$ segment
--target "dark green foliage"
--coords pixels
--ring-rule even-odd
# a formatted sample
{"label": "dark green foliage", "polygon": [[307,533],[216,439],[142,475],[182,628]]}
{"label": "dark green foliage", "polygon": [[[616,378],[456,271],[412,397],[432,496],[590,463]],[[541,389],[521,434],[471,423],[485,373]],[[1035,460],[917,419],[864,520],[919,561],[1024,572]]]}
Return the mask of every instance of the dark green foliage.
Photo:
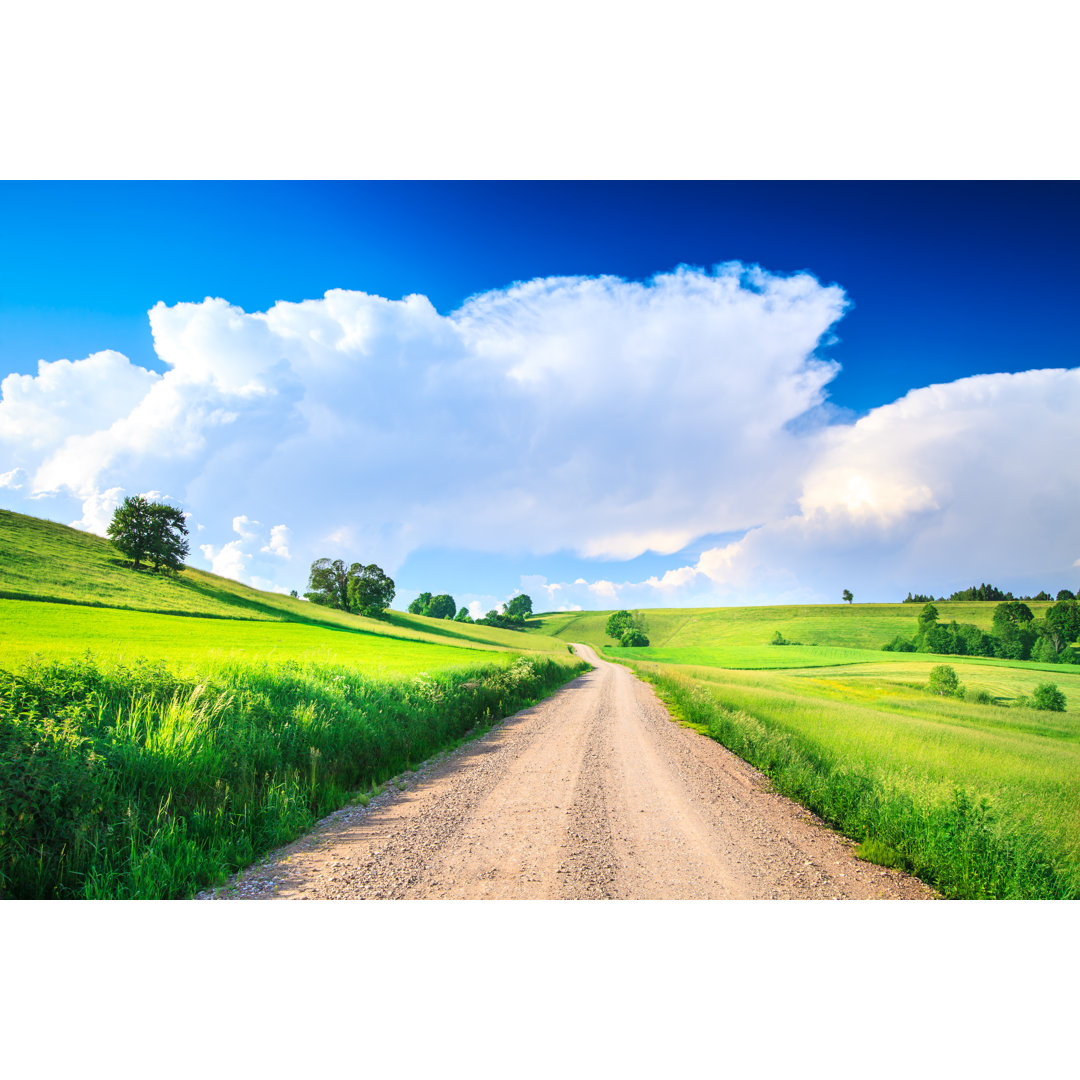
{"label": "dark green foliage", "polygon": [[408,609],[409,613],[419,615],[425,615],[433,595],[429,592],[423,592],[409,604]]}
{"label": "dark green foliage", "polygon": [[185,518],[181,510],[164,503],[150,502],[142,496],[130,496],[116,510],[107,531],[108,536],[119,551],[132,561],[134,568],[140,569],[145,561],[151,564],[154,570],[181,570],[189,551]]}
{"label": "dark green foliage", "polygon": [[842,600],[851,604],[853,601],[853,595],[851,591],[847,589],[843,589]]}
{"label": "dark green foliage", "polygon": [[1066,709],[1066,699],[1064,694],[1055,684],[1047,682],[1038,684],[1033,691],[1032,700],[1033,707],[1038,710],[1062,712]]}
{"label": "dark green foliage", "polygon": [[932,596],[920,594],[912,594],[910,591],[902,603],[928,603],[934,600]]}
{"label": "dark green foliage", "polygon": [[349,609],[348,587],[349,573],[341,559],[331,561],[327,558],[320,558],[313,562],[310,569],[308,587],[309,591],[304,596],[313,603],[345,611]]}
{"label": "dark green foliage", "polygon": [[623,631],[619,639],[621,647],[647,647],[649,644],[649,639],[645,633],[636,627],[632,626]]}
{"label": "dark green foliage", "polygon": [[527,616],[532,614],[532,602],[530,597],[526,594],[519,594],[511,599],[507,604],[505,610],[505,614],[512,616],[520,615]]}
{"label": "dark green foliage", "polygon": [[457,606],[453,597],[448,594],[441,594],[433,596],[423,614],[431,618],[440,619],[453,619],[457,611]]}
{"label": "dark green foliage", "polygon": [[918,616],[918,635],[923,636],[936,625],[940,614],[934,604],[927,602]]}
{"label": "dark green foliage", "polygon": [[931,692],[941,696],[954,697],[963,697],[965,692],[964,686],[960,682],[954,668],[948,665],[937,665],[930,670],[928,688]]}
{"label": "dark green foliage", "polygon": [[104,668],[91,660],[29,663],[17,673],[0,671],[0,898],[167,898],[188,896],[296,836],[346,801],[348,793],[379,784],[457,740],[476,725],[484,726],[545,696],[588,665],[567,666],[545,658],[521,657],[508,667],[489,664],[394,680],[367,679],[344,667],[317,664],[233,665],[209,675],[180,674],[157,662]]}
{"label": "dark green foliage", "polygon": [[455,619],[458,608],[453,597],[447,594],[441,594],[433,596],[430,592],[424,592],[411,603],[408,609],[410,613],[437,619]]}
{"label": "dark green foliage", "polygon": [[373,618],[377,617],[388,608],[395,594],[394,581],[385,574],[381,568],[374,564],[367,564],[354,574],[350,573],[348,584],[348,595],[349,611]]}
{"label": "dark green foliage", "polygon": [[636,611],[632,614],[626,610],[620,610],[609,616],[605,628],[606,635],[622,642],[622,638],[627,630],[634,629],[638,631],[643,635],[647,635],[648,625],[641,611]]}
{"label": "dark green foliage", "polygon": [[470,615],[469,610],[466,606],[462,606],[457,613],[455,617],[455,621],[467,623],[472,623],[473,621]]}
{"label": "dark green foliage", "polygon": [[1070,589],[1061,589],[1057,594],[1056,599],[1057,601],[1070,600],[1077,600],[1076,596]]}
{"label": "dark green foliage", "polygon": [[956,591],[949,596],[949,601],[1013,601],[1013,596],[1011,592],[1005,592],[991,585],[984,583],[977,587],[973,586],[967,589]]}
{"label": "dark green foliage", "polygon": [[314,561],[311,566],[306,598],[316,604],[375,618],[388,607],[394,596],[394,583],[377,565],[354,563],[347,568],[342,560],[322,558]]}
{"label": "dark green foliage", "polygon": [[882,651],[903,652],[915,652],[916,648],[915,643],[896,634],[893,641],[882,646]]}
{"label": "dark green foliage", "polygon": [[492,609],[482,618],[475,621],[479,624],[491,626],[505,629],[524,630],[524,615],[512,615]]}

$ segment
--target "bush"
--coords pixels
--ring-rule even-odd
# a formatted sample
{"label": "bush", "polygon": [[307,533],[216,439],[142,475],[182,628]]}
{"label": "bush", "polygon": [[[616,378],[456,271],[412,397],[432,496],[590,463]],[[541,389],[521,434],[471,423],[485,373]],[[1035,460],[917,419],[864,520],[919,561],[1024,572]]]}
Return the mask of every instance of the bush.
{"label": "bush", "polygon": [[984,689],[975,691],[968,699],[974,703],[990,705],[994,704],[995,699],[989,692]]}
{"label": "bush", "polygon": [[1055,684],[1047,682],[1037,685],[1034,691],[1032,704],[1035,709],[1047,711],[1064,711],[1066,706],[1066,699],[1064,694]]}
{"label": "bush", "polygon": [[646,634],[637,628],[631,627],[623,632],[619,640],[622,647],[647,647],[650,642]]}
{"label": "bush", "polygon": [[955,669],[948,665],[938,665],[930,670],[928,690],[941,696],[963,697],[965,692],[964,686],[960,683]]}

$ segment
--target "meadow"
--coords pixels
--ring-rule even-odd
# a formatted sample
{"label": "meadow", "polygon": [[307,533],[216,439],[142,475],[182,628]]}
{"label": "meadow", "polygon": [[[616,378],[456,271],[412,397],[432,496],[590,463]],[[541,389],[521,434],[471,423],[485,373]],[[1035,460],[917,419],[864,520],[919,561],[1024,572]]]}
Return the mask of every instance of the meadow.
{"label": "meadow", "polygon": [[189,568],[171,576],[125,568],[107,541],[54,523],[0,511],[0,772],[0,896],[24,898],[179,898],[194,894],[310,828],[313,822],[352,799],[362,802],[393,777],[552,692],[584,668],[562,640],[391,612],[374,620],[259,591]]}
{"label": "meadow", "polygon": [[[546,634],[589,642],[653,683],[677,718],[724,744],[763,771],[778,790],[802,803],[859,843],[862,857],[911,871],[952,898],[1080,898],[1080,667],[1005,660],[881,652],[880,645],[897,633],[914,633],[919,606],[899,604],[645,612],[653,646],[621,650],[603,635],[608,612],[544,614],[537,622]],[[995,603],[938,603],[942,618],[990,627]],[[967,691],[964,699],[940,697],[927,691],[930,669],[945,662],[954,668]],[[1025,704],[1039,683],[1053,681],[1066,694],[1066,712],[1037,711]],[[803,645],[767,645],[775,630]]]}

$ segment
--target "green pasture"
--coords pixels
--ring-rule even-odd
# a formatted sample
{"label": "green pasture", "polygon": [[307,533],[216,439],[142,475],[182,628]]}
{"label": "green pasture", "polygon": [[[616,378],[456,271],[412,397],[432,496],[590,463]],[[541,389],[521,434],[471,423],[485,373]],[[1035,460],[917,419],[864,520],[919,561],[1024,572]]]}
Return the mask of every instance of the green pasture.
{"label": "green pasture", "polygon": [[[789,605],[703,609],[648,609],[644,611],[651,648],[729,647],[767,646],[777,629],[785,639],[804,645],[876,650],[899,634],[914,637],[920,604],[857,604]],[[605,625],[611,611],[595,612],[544,613],[528,621],[529,629],[537,633],[607,648],[615,643],[605,635]],[[935,602],[941,622],[971,623],[987,631],[991,628],[995,602]],[[1033,613],[1040,618],[1049,604],[1029,602]],[[791,650],[798,646],[776,647],[776,651]]]}
{"label": "green pasture", "polygon": [[511,662],[515,653],[489,645],[477,645],[471,648],[298,623],[210,619],[26,601],[0,600],[0,668],[11,668],[32,652],[51,657],[77,657],[89,652],[101,659],[128,662],[140,657],[189,666],[222,660],[252,661],[315,660],[343,665],[370,674],[410,674],[482,661],[499,664]]}
{"label": "green pasture", "polygon": [[[769,774],[780,790],[801,801],[854,838],[875,845],[953,897],[1080,897],[1080,672],[1058,666],[1051,675],[1030,664],[942,657],[894,660],[880,653],[877,662],[819,668],[752,671],[634,662],[633,667],[655,683],[677,712]],[[987,690],[995,704],[939,697],[925,689],[931,667],[943,661],[954,667],[968,691]],[[1011,704],[1043,681],[1054,681],[1067,697],[1067,712],[1053,714]]]}
{"label": "green pasture", "polygon": [[[110,642],[129,654],[146,635],[143,655],[151,655],[151,646],[170,650],[154,654],[191,660],[198,652],[194,640],[201,636],[207,648],[254,656],[267,642],[282,656],[310,641],[311,651],[329,650],[344,661],[357,660],[366,649],[377,668],[380,649],[391,662],[387,670],[411,670],[416,651],[375,642],[376,637],[467,649],[535,651],[566,654],[566,643],[553,638],[390,611],[378,619],[370,619],[274,593],[268,593],[189,566],[176,575],[131,570],[108,540],[59,524],[0,509],[0,665],[17,655],[18,643],[28,643],[28,651],[47,649],[57,655],[81,654],[80,639],[115,654]],[[194,628],[140,617],[127,624],[114,612],[133,612],[197,617]],[[255,629],[254,623],[294,624],[294,629]],[[348,646],[336,631],[360,632]],[[100,617],[75,614],[79,607],[102,612]],[[11,601],[38,601],[22,612]],[[207,626],[208,619],[228,620],[231,625]],[[57,609],[51,615],[41,611],[45,600]],[[302,592],[307,572],[301,569],[297,589]],[[306,638],[300,627],[318,631]],[[440,662],[438,651],[431,654],[433,663]]]}

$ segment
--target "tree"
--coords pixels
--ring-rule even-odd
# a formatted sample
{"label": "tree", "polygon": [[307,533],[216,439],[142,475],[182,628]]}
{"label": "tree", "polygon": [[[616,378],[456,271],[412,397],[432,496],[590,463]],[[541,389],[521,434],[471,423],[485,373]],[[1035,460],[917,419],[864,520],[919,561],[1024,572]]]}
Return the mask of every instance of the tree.
{"label": "tree", "polygon": [[[311,564],[308,586],[309,590],[304,596],[313,603],[345,611],[349,610],[348,584],[349,572],[341,559],[331,561],[327,558],[319,558]],[[353,564],[353,568],[359,569],[359,564]]]}
{"label": "tree", "polygon": [[1074,593],[1070,590],[1066,588],[1062,588],[1057,594],[1056,598],[1057,602],[1077,599]]}
{"label": "tree", "polygon": [[624,631],[630,628],[633,622],[633,618],[628,610],[621,610],[612,614],[607,620],[605,630],[607,636],[617,639],[620,639]]}
{"label": "tree", "polygon": [[532,614],[532,602],[530,597],[526,594],[520,594],[512,598],[506,605],[505,614],[509,616],[514,616],[521,615],[522,617]]}
{"label": "tree", "polygon": [[925,638],[930,631],[937,625],[939,614],[935,605],[927,602],[921,610],[918,619],[917,641]]}
{"label": "tree", "polygon": [[431,598],[426,610],[422,613],[431,618],[440,619],[453,619],[458,609],[453,597],[447,594],[440,594]]}
{"label": "tree", "polygon": [[619,639],[621,647],[646,647],[650,644],[649,639],[644,632],[636,627],[632,626],[623,631]]}
{"label": "tree", "polygon": [[425,615],[433,595],[429,592],[423,592],[413,601],[409,605],[408,610],[410,614]]}
{"label": "tree", "polygon": [[944,696],[964,697],[964,685],[960,683],[955,669],[948,665],[937,665],[931,669],[929,677],[928,688],[931,692]]}
{"label": "tree", "polygon": [[374,618],[382,614],[389,606],[395,594],[395,584],[378,565],[370,564],[358,568],[358,564],[353,564],[349,573],[347,590],[349,610],[355,613]]}
{"label": "tree", "polygon": [[1036,685],[1033,695],[1033,707],[1038,710],[1055,711],[1064,711],[1066,707],[1066,699],[1064,694],[1055,684],[1047,682]]}
{"label": "tree", "polygon": [[853,601],[853,595],[851,591],[847,589],[843,589],[842,600],[851,604]]}
{"label": "tree", "polygon": [[182,510],[164,503],[150,503],[143,495],[127,497],[117,509],[107,530],[107,534],[119,551],[132,560],[134,569],[141,569],[144,560],[152,563],[154,570],[181,570],[189,550],[186,524]]}
{"label": "tree", "polygon": [[311,564],[308,587],[309,591],[304,594],[307,599],[314,603],[344,611],[378,615],[388,606],[394,595],[394,583],[377,565],[354,563],[346,568],[344,561],[319,558]]}
{"label": "tree", "polygon": [[454,620],[465,623],[473,623],[468,607],[462,606],[457,613]]}

